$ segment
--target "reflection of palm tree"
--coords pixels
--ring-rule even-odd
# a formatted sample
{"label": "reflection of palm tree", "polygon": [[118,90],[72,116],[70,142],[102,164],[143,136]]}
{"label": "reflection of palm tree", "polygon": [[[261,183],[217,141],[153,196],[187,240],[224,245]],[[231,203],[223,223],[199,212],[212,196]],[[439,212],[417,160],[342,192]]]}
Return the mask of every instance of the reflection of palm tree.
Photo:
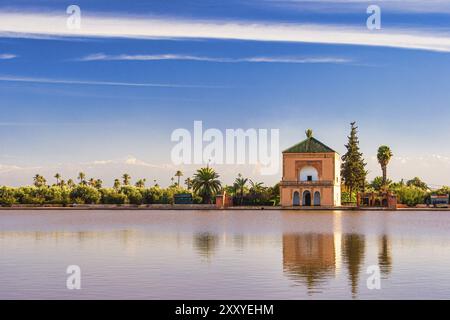
{"label": "reflection of palm tree", "polygon": [[194,234],[194,246],[199,253],[201,255],[207,258],[210,258],[214,253],[217,247],[219,242],[219,237],[218,239],[217,235],[206,232],[207,233],[202,233]]}
{"label": "reflection of palm tree", "polygon": [[346,234],[343,238],[342,247],[343,245],[343,259],[347,266],[349,275],[349,279],[351,283],[353,297],[355,297],[357,293],[358,284],[360,269],[364,262],[365,250],[365,238],[363,235],[355,234]]}
{"label": "reflection of palm tree", "polygon": [[391,271],[392,267],[392,258],[389,246],[389,239],[387,235],[383,235],[380,239],[380,246],[379,250],[378,261],[381,273],[384,275],[388,275]]}

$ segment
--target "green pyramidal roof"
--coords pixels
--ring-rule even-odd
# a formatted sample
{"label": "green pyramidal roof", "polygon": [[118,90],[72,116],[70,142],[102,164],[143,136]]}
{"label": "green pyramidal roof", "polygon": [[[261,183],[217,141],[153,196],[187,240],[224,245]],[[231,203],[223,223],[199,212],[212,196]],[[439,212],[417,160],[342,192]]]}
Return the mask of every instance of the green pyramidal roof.
{"label": "green pyramidal roof", "polygon": [[283,151],[283,153],[335,153],[335,151],[313,137],[311,136],[305,140]]}

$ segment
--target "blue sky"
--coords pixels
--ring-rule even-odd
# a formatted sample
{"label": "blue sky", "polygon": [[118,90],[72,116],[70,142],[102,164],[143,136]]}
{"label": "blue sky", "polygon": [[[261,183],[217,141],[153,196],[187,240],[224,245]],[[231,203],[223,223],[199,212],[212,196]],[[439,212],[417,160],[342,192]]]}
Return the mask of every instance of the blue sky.
{"label": "blue sky", "polygon": [[[447,144],[450,134],[450,1],[260,1],[79,1],[75,3],[63,1],[0,1],[0,184],[18,185],[32,182],[31,177],[38,171],[49,177],[56,171],[73,178],[81,169],[91,176],[99,176],[107,182],[127,171],[135,178],[142,177],[167,185],[175,169],[170,160],[170,133],[177,128],[192,128],[194,120],[202,120],[205,128],[280,128],[281,150],[303,139],[305,128],[312,128],[317,138],[343,154],[350,121],[358,121],[361,144],[372,177],[381,173],[374,158],[378,145],[389,144],[396,155],[389,170],[393,179],[420,177],[435,186],[450,184],[450,151]],[[261,176],[250,166],[227,166],[218,169],[228,184],[239,171],[270,184],[279,180],[279,176]],[[370,31],[366,29],[367,5],[379,4],[382,11],[382,29]],[[68,30],[65,26],[67,7],[71,3],[81,7],[81,31]],[[195,167],[185,167],[186,175],[191,174]]]}

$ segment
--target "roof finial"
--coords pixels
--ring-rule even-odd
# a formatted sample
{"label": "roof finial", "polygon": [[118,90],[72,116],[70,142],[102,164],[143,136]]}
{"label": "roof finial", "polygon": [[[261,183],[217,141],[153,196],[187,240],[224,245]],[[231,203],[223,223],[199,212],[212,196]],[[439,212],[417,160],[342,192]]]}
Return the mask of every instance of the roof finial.
{"label": "roof finial", "polygon": [[312,138],[313,134],[313,133],[312,129],[308,129],[305,131],[307,138]]}

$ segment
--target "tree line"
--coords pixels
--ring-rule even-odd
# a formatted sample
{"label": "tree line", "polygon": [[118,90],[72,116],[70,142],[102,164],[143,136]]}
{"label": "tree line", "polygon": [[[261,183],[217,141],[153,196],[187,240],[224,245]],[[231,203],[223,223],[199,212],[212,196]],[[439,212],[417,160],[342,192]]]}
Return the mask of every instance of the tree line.
{"label": "tree line", "polygon": [[140,205],[145,204],[173,204],[175,194],[191,194],[194,203],[213,204],[216,195],[225,191],[229,195],[236,197],[237,204],[270,205],[277,205],[279,201],[279,186],[267,187],[260,183],[244,178],[239,174],[232,186],[223,185],[214,169],[209,167],[198,169],[194,175],[184,180],[184,186],[181,185],[181,179],[184,175],[182,171],[178,170],[171,179],[171,184],[166,188],[160,187],[153,179],[154,185],[146,188],[146,179],[138,179],[133,185],[131,176],[125,172],[120,179],[115,179],[111,187],[104,187],[102,179],[87,178],[85,172],[80,172],[75,180],[71,179],[65,180],[59,172],[54,175],[55,183],[49,184],[44,176],[37,174],[33,177],[33,186],[15,187],[0,186],[0,205],[7,206],[18,204],[33,205],[59,205],[84,204],[113,204],[117,205],[126,204]]}
{"label": "tree line", "polygon": [[446,186],[434,191],[430,190],[427,184],[417,177],[407,181],[402,180],[398,182],[394,182],[388,178],[388,166],[393,156],[393,152],[389,146],[383,145],[378,148],[377,155],[377,159],[381,169],[382,175],[375,178],[370,182],[367,181],[368,172],[365,167],[367,166],[359,146],[358,129],[355,122],[352,122],[350,133],[346,146],[346,153],[342,156],[341,173],[342,181],[344,186],[342,194],[342,201],[349,203],[356,202],[356,192],[391,192],[397,196],[399,203],[405,204],[409,206],[413,206],[426,203],[432,194],[445,195],[450,195],[450,187]]}
{"label": "tree line", "polygon": [[[210,204],[214,202],[216,195],[224,192],[233,197],[235,205],[278,205],[280,200],[279,185],[267,186],[260,182],[253,181],[239,174],[232,185],[224,185],[220,180],[220,175],[212,168],[208,166],[198,169],[194,175],[184,180],[184,186],[181,185],[181,179],[184,175],[182,171],[178,170],[171,179],[170,187],[164,188],[160,187],[155,180],[153,186],[146,187],[146,179],[138,179],[133,185],[131,177],[128,173],[124,173],[120,179],[115,179],[112,187],[104,187],[101,179],[87,178],[85,172],[80,172],[75,180],[71,179],[65,180],[59,172],[54,175],[55,183],[49,184],[44,176],[37,174],[33,177],[33,185],[15,188],[6,186],[0,187],[0,205],[6,206],[16,204],[42,205],[97,204],[173,204],[175,194],[190,193],[194,203]],[[450,188],[446,187],[433,191],[418,177],[407,181],[393,182],[388,178],[388,166],[393,156],[391,148],[385,145],[378,147],[377,158],[381,168],[382,175],[369,182],[367,180],[366,162],[359,146],[358,129],[355,122],[352,122],[348,142],[345,146],[347,152],[342,156],[341,175],[343,187],[342,202],[347,203],[356,202],[356,192],[392,192],[397,195],[399,202],[412,206],[426,202],[432,194],[449,195]]]}

